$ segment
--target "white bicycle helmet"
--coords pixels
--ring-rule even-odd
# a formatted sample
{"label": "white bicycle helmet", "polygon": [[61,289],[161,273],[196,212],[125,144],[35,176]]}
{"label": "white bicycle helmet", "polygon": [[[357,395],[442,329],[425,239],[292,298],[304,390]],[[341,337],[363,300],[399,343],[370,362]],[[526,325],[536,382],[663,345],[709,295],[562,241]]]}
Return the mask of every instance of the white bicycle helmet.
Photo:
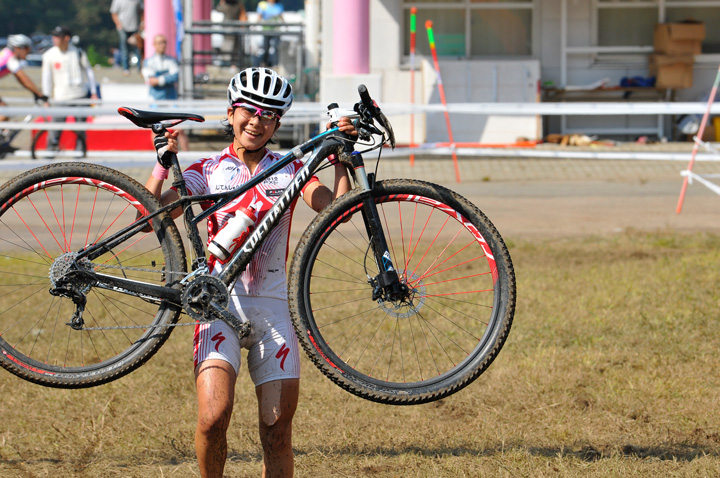
{"label": "white bicycle helmet", "polygon": [[248,101],[259,106],[279,110],[280,115],[284,115],[291,106],[293,99],[292,87],[286,79],[270,69],[259,67],[252,67],[244,70],[234,76],[231,80],[228,87],[228,101],[231,106],[237,102]]}
{"label": "white bicycle helmet", "polygon": [[28,48],[32,48],[32,43],[31,39],[27,36],[23,34],[17,34],[8,36],[7,43],[8,47],[13,48],[21,48],[23,47]]}

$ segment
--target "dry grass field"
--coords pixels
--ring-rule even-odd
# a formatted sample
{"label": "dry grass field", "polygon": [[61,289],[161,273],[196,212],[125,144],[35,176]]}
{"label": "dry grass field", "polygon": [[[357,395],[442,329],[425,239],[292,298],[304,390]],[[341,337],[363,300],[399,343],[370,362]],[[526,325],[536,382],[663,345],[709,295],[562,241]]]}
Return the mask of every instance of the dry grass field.
{"label": "dry grass field", "polygon": [[[518,278],[518,308],[512,333],[498,359],[483,376],[463,391],[442,401],[413,407],[382,406],[358,399],[335,387],[306,361],[294,440],[298,476],[407,476],[416,477],[497,476],[717,476],[720,472],[720,377],[720,328],[717,311],[720,306],[717,267],[720,260],[720,236],[701,234],[627,232],[614,236],[510,243]],[[117,382],[87,390],[52,390],[29,384],[4,372],[0,377],[2,424],[0,431],[0,475],[6,477],[40,477],[44,476],[197,477],[193,447],[195,403],[192,379],[190,330],[176,329],[169,341],[147,365]],[[230,435],[227,476],[257,476],[261,463],[253,389],[247,377],[241,378]]]}
{"label": "dry grass field", "polygon": [[[461,192],[480,204],[506,237],[517,275],[518,302],[513,329],[500,355],[485,374],[460,393],[434,403],[410,407],[381,406],[352,396],[332,384],[304,359],[300,401],[294,432],[297,477],[571,477],[720,476],[720,287],[720,233],[712,219],[719,203],[715,196],[693,196],[689,208],[704,211],[696,224],[689,213],[674,228],[672,212],[680,182],[676,177],[656,177],[643,171],[642,181],[602,183],[605,193],[593,201],[595,182],[564,189],[550,183],[505,183],[492,173],[489,181],[465,182]],[[198,477],[193,445],[195,414],[191,330],[181,327],[145,366],[114,383],[86,390],[55,390],[29,384],[0,369],[0,477]],[[225,474],[230,477],[258,476],[261,464],[254,390],[246,373],[237,386],[236,408],[229,434],[229,458]],[[541,235],[521,232],[543,215],[522,206],[552,203],[545,217],[570,217],[579,222],[573,230],[558,220],[553,234],[551,221]],[[614,200],[616,218],[592,217],[594,207],[607,209]],[[662,180],[671,182],[671,194],[658,193]],[[656,210],[666,215],[652,222]],[[620,230],[595,230],[616,225]],[[634,219],[641,227],[627,228]],[[636,192],[630,199],[624,187]]]}

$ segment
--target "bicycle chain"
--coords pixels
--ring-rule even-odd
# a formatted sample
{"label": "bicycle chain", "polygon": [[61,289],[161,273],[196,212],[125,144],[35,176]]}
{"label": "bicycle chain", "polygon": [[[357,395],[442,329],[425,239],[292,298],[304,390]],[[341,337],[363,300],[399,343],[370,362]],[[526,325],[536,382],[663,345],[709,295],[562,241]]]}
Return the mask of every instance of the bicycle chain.
{"label": "bicycle chain", "polygon": [[[140,329],[158,327],[162,327],[166,328],[168,327],[191,326],[200,324],[200,322],[190,322],[188,323],[160,324],[156,325],[144,325],[122,326],[95,327],[83,327],[80,331],[103,330],[109,330],[132,329]],[[210,323],[214,322],[220,319],[215,319],[201,323]]]}
{"label": "bicycle chain", "polygon": [[[165,274],[166,271],[158,269],[147,269],[135,267],[127,266],[120,266],[116,265],[104,264],[89,263],[89,265],[93,267],[93,270],[101,269],[104,268],[119,269],[135,271],[146,272],[161,274]],[[172,273],[183,275],[186,276],[192,273],[176,271]]]}

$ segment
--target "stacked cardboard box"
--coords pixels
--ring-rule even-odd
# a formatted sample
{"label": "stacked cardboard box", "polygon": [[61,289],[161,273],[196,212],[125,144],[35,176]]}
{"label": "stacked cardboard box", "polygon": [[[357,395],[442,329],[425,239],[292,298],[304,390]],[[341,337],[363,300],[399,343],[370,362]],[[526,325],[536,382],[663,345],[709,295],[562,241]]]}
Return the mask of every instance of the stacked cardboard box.
{"label": "stacked cardboard box", "polygon": [[701,23],[677,23],[673,24],[659,24],[654,27],[654,52],[649,59],[649,71],[651,76],[656,76],[656,87],[663,89],[669,88],[673,89],[691,87],[693,83],[693,75],[694,55],[701,53],[702,42],[705,37],[705,26]]}

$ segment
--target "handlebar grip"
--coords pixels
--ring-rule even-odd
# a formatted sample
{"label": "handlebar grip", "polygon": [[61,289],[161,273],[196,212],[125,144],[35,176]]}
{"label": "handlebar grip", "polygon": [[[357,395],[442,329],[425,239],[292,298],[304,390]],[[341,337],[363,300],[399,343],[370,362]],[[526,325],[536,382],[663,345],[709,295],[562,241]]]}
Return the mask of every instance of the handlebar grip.
{"label": "handlebar grip", "polygon": [[375,103],[370,96],[366,86],[363,84],[358,85],[358,92],[360,97],[363,104],[369,108],[375,107]]}

